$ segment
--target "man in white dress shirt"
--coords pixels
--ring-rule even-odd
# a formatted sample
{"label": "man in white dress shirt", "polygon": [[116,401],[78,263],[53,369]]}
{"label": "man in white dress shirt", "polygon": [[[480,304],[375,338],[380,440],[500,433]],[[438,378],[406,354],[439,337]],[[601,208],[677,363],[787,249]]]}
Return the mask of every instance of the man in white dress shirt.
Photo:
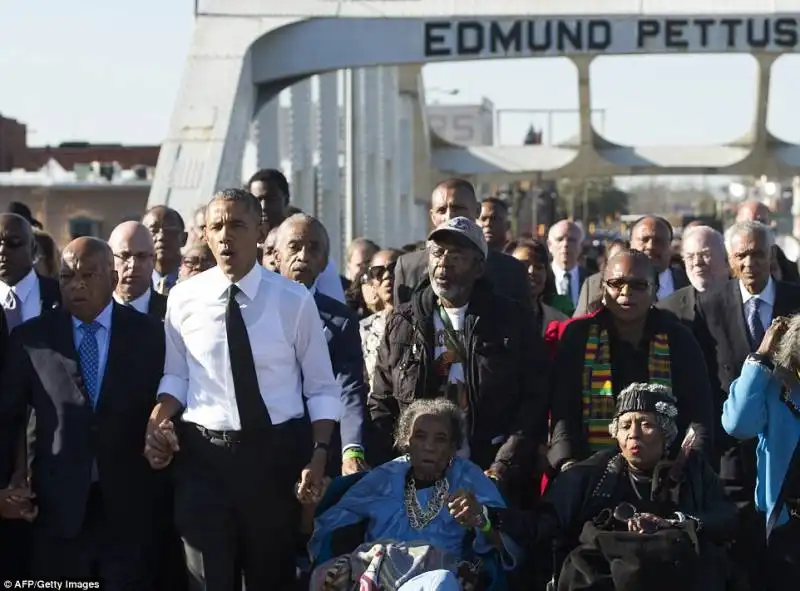
{"label": "man in white dress shirt", "polygon": [[264,269],[257,261],[257,245],[263,238],[259,202],[246,190],[232,189],[217,193],[207,209],[206,239],[219,265],[177,285],[170,293],[165,323],[166,349],[165,369],[144,450],[152,466],[159,469],[175,458],[176,522],[184,541],[192,590],[231,591],[242,575],[248,590],[281,590],[295,587],[294,555],[299,508],[295,498],[320,498],[330,439],[341,412],[340,388],[334,377],[320,318],[312,295],[306,287]]}
{"label": "man in white dress shirt", "polygon": [[140,313],[149,314],[163,320],[166,309],[166,297],[152,290],[152,275],[154,270],[155,250],[153,238],[146,226],[136,221],[127,221],[117,226],[112,232],[109,238],[109,243],[114,255],[115,268],[120,278],[114,293],[114,299],[119,303],[133,308]]}

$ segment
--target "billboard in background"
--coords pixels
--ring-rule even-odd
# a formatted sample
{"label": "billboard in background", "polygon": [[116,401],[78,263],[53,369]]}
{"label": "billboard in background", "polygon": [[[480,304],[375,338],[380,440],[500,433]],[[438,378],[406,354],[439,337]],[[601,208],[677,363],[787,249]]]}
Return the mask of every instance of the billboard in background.
{"label": "billboard in background", "polygon": [[427,110],[430,129],[444,139],[459,146],[488,146],[493,144],[494,134],[494,105],[485,98],[482,104],[470,105],[452,105],[428,104]]}

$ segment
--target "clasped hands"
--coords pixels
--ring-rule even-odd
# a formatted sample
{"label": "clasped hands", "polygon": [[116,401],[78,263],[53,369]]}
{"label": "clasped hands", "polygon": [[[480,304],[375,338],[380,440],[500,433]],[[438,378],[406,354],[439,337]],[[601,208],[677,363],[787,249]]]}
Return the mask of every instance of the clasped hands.
{"label": "clasped hands", "polygon": [[175,454],[180,448],[173,422],[168,419],[158,422],[154,419],[150,419],[147,426],[145,441],[144,455],[152,468],[158,470],[167,467],[171,462]]}
{"label": "clasped hands", "polygon": [[22,519],[31,523],[38,514],[38,508],[32,502],[36,495],[31,491],[29,482],[22,484],[12,482],[7,488],[0,491],[0,516],[4,519]]}

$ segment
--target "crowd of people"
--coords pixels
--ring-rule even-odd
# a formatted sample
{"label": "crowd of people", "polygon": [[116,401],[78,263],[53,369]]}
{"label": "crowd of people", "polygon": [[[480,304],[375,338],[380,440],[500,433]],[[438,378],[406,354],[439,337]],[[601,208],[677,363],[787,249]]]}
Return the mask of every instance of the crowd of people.
{"label": "crowd of people", "polygon": [[724,234],[694,223],[677,238],[667,219],[648,215],[634,223],[629,237],[602,246],[598,260],[586,261],[583,230],[569,219],[554,223],[545,239],[510,233],[508,206],[496,197],[479,201],[470,182],[452,178],[433,187],[430,210],[432,230],[423,243],[388,249],[361,237],[348,246],[341,276],[331,255],[332,238],[319,220],[290,206],[290,187],[280,170],[257,172],[244,187],[220,191],[186,224],[177,212],[162,205],[114,228],[107,241],[80,236],[58,252],[24,206],[0,215],[0,571],[2,580],[95,580],[112,591],[265,591],[307,588],[315,591],[644,590],[779,591],[796,588],[800,564],[800,275],[775,244],[769,209],[757,202],[741,203],[736,223]]}

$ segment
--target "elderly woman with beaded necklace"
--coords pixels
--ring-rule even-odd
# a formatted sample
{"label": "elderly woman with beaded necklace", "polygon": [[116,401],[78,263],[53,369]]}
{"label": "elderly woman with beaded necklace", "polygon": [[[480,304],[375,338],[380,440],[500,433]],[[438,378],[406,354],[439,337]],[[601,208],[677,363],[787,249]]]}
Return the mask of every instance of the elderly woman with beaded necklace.
{"label": "elderly woman with beaded necklace", "polygon": [[[499,551],[503,567],[510,570],[517,564],[518,548],[510,539],[496,530],[488,517],[488,507],[505,507],[504,502],[495,485],[476,464],[455,455],[464,436],[463,413],[452,403],[444,399],[414,401],[402,414],[397,426],[396,445],[405,455],[372,470],[351,487],[337,503],[317,518],[309,549],[312,557],[319,556],[324,540],[338,529],[361,523],[367,524],[363,541],[387,546],[411,543],[429,545],[440,557],[437,563],[443,566],[420,573],[401,573],[397,582],[379,581],[379,586],[386,589],[450,591],[463,588],[456,565],[462,560]],[[392,564],[395,571],[403,566]],[[385,560],[393,555],[387,550]],[[338,560],[336,569],[344,563]]]}
{"label": "elderly woman with beaded necklace", "polygon": [[757,477],[754,495],[756,507],[764,521],[768,543],[761,561],[768,578],[766,588],[770,590],[797,589],[800,573],[800,377],[800,314],[787,318],[776,318],[768,330],[757,351],[746,359],[740,375],[731,385],[729,395],[723,406],[722,425],[727,433],[738,439],[746,440],[758,437],[756,456]]}

